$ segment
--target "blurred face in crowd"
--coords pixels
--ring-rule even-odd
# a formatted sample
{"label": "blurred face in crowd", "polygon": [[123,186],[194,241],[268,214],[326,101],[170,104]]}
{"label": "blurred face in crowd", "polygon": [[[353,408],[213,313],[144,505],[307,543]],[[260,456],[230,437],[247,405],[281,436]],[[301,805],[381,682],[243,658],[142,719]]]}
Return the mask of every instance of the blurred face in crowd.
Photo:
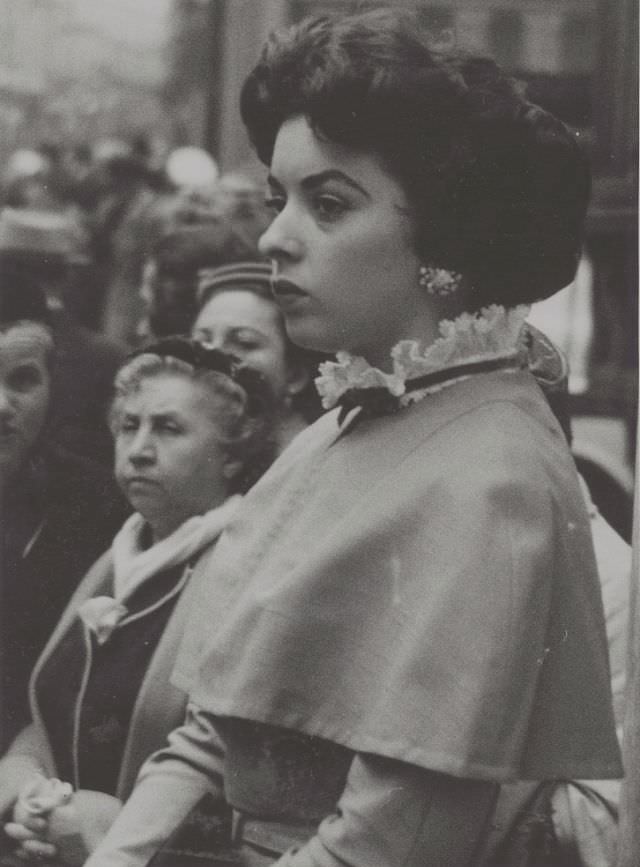
{"label": "blurred face in crowd", "polygon": [[139,294],[143,304],[143,311],[137,329],[138,336],[142,338],[157,337],[187,333],[193,320],[195,305],[195,290],[192,281],[161,274],[156,260],[150,256],[144,266]]}
{"label": "blurred face in crowd", "polygon": [[279,402],[300,391],[306,384],[307,376],[289,364],[287,358],[287,345],[280,312],[274,302],[261,297],[249,290],[233,289],[217,291],[202,308],[193,326],[192,335],[203,343],[239,358],[252,368],[262,373]]}
{"label": "blurred face in crowd", "polygon": [[191,516],[203,513],[221,503],[227,496],[228,477],[233,467],[227,456],[215,418],[215,403],[207,386],[178,373],[163,372],[142,378],[136,389],[117,399],[112,415],[112,428],[115,439],[115,472],[118,483],[131,504],[149,523],[156,541],[170,534]]}
{"label": "blurred face in crowd", "polygon": [[18,471],[38,438],[43,427],[48,410],[50,394],[50,376],[47,361],[52,350],[51,336],[45,327],[37,323],[24,322],[4,330],[0,325],[0,480],[5,480]]}

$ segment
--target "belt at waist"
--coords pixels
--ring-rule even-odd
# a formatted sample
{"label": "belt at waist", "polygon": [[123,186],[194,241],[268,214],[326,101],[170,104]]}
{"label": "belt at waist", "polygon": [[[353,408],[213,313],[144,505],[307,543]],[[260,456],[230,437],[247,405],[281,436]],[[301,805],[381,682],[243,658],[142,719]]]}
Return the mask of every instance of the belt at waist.
{"label": "belt at waist", "polygon": [[238,846],[243,843],[259,847],[279,856],[292,847],[304,845],[315,833],[317,828],[317,823],[303,822],[297,823],[265,820],[252,817],[234,810],[233,815],[232,833],[234,845]]}

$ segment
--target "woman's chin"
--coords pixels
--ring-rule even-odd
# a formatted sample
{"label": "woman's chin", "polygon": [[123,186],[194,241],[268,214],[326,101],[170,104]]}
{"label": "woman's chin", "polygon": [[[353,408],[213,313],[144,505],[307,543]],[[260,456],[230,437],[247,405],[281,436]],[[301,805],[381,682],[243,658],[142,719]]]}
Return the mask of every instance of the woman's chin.
{"label": "woman's chin", "polygon": [[318,352],[333,354],[343,348],[341,342],[314,323],[299,317],[285,317],[285,325],[288,337],[293,343],[302,348]]}
{"label": "woman's chin", "polygon": [[136,486],[135,491],[130,488],[127,491],[127,499],[133,510],[140,513],[147,522],[151,523],[150,519],[162,512],[161,506],[151,491],[147,491]]}

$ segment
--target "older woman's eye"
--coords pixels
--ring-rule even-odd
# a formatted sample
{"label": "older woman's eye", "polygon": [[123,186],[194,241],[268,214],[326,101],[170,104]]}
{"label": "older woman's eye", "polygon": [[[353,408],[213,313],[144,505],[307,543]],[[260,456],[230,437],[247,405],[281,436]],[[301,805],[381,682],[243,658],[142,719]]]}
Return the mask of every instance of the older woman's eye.
{"label": "older woman's eye", "polygon": [[253,350],[259,348],[258,343],[254,339],[250,338],[240,337],[236,337],[232,342],[232,346],[242,350],[247,351]]}
{"label": "older woman's eye", "polygon": [[181,426],[175,422],[169,421],[164,421],[158,426],[160,431],[164,433],[174,434],[178,434],[182,432]]}

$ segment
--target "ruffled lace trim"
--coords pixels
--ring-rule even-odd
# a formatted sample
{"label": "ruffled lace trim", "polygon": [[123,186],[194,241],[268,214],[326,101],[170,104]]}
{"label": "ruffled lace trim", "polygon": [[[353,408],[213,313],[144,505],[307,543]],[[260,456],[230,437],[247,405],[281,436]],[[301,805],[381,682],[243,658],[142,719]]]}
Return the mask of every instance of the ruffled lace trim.
{"label": "ruffled lace trim", "polygon": [[523,326],[530,309],[527,304],[508,309],[499,305],[492,305],[476,313],[465,313],[453,320],[443,320],[439,325],[440,337],[424,351],[416,340],[402,340],[392,350],[393,373],[386,373],[372,366],[363,358],[344,351],[337,353],[336,360],[322,363],[319,368],[320,374],[314,381],[325,410],[336,406],[343,394],[352,389],[384,387],[403,404],[413,403],[432,391],[436,391],[465,377],[460,377],[434,387],[405,395],[407,381],[418,377],[461,364],[512,357],[516,358],[526,351],[523,338]]}

